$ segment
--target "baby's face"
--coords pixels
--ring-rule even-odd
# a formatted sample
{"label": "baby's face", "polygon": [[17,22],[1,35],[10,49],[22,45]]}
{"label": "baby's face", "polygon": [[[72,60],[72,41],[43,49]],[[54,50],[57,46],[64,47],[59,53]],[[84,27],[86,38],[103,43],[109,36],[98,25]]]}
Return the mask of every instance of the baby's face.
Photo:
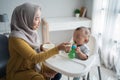
{"label": "baby's face", "polygon": [[82,45],[86,43],[86,41],[87,37],[84,30],[77,30],[79,31],[75,31],[73,37],[74,42],[78,45]]}

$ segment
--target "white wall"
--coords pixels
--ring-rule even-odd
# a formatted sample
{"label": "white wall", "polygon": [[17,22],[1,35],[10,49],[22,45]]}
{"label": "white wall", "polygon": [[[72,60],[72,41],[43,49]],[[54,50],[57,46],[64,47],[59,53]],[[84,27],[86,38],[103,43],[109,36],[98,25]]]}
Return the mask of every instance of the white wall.
{"label": "white wall", "polygon": [[85,6],[87,9],[87,16],[88,18],[92,18],[92,14],[93,6],[93,0],[84,0],[85,2]]}
{"label": "white wall", "polygon": [[[37,4],[41,6],[42,8],[42,17],[60,17],[69,16],[73,16],[73,12],[75,8],[80,8],[80,7],[85,5],[86,7],[88,3],[89,5],[89,2],[85,3],[87,1],[81,0],[0,0],[0,14],[7,13],[9,18],[9,22],[7,22],[7,28],[9,31],[10,27],[9,25],[11,17],[11,16],[14,8],[19,5],[25,2],[29,2]],[[66,39],[67,38],[65,37],[70,38],[71,35],[69,34],[73,32],[71,31],[64,31],[66,32],[62,31],[63,32],[58,31],[60,32],[52,32],[50,33],[51,37],[51,41],[57,43],[61,42],[62,41],[69,41]],[[0,23],[0,27],[2,27],[5,25],[2,23]],[[62,36],[59,38],[57,38],[59,34],[60,35]],[[0,28],[0,32],[1,30],[3,28]],[[90,15],[90,13],[87,14]],[[3,29],[2,31],[4,31]]]}
{"label": "white wall", "polygon": [[42,4],[41,7],[42,5],[43,16],[50,17],[60,17],[63,16],[61,17],[66,16],[73,16],[73,10],[76,8],[80,8],[83,4],[84,6],[83,1],[84,0],[42,0],[38,1]]}
{"label": "white wall", "polygon": [[41,6],[42,8],[42,16],[49,17],[54,17],[69,16],[73,16],[73,11],[75,8],[79,8],[84,5],[83,0],[0,0],[0,14],[7,13],[9,17],[9,19],[10,19],[13,9],[17,6],[25,2],[29,2],[37,4]]}
{"label": "white wall", "polygon": [[50,41],[55,44],[56,44],[66,41],[64,42],[69,42],[70,41],[72,37],[71,37],[73,34],[73,30],[66,30],[62,31],[58,31],[50,32]]}

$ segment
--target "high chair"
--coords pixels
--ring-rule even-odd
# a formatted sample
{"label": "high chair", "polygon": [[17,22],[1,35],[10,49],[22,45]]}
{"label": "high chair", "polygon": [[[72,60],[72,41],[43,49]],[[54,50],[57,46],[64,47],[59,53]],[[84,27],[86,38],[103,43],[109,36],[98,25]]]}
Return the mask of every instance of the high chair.
{"label": "high chair", "polygon": [[[89,68],[88,72],[88,76],[87,79],[89,76],[89,72],[93,66],[94,67],[97,66],[98,70],[98,72],[99,80],[101,80],[100,69],[99,68],[100,64],[98,50],[98,46],[97,37],[92,35],[91,34],[88,44],[87,42],[87,46],[88,46],[90,50],[90,54],[88,58],[89,59],[84,62],[89,62],[90,59],[94,58],[94,60],[89,63],[93,63]],[[88,64],[88,66],[89,66],[89,65]],[[88,80],[89,80],[89,79],[88,78]]]}
{"label": "high chair", "polygon": [[[91,75],[89,73],[92,67],[94,67],[94,66],[99,66],[101,64],[99,63],[99,55],[98,55],[98,43],[97,43],[97,40],[96,37],[92,35],[90,35],[90,39],[89,39],[89,42],[87,43],[87,45],[89,47],[90,50],[89,56],[87,60],[78,60],[78,59],[74,59],[74,61],[77,61],[77,62],[82,63],[88,66],[85,68],[85,70],[83,70],[84,72],[82,75],[78,76],[84,79],[83,80],[90,80],[89,77]],[[101,72],[99,71],[99,67],[98,67],[98,73],[99,75],[98,76],[100,77],[100,74],[99,73]],[[70,41],[71,43],[73,42],[73,39],[71,39],[71,41]],[[69,77],[68,78],[69,78]],[[69,80],[69,79],[68,80]]]}
{"label": "high chair", "polygon": [[[98,49],[98,45],[97,40],[95,36],[91,35],[88,43],[87,44],[90,49],[90,54],[87,60],[83,60],[75,59],[75,58],[70,60],[68,57],[68,54],[64,54],[64,52],[60,52],[59,55],[52,57],[51,58],[47,60],[45,64],[50,67],[50,68],[56,70],[54,71],[58,71],[63,74],[69,76],[68,79],[69,80],[69,77],[83,77],[81,78],[89,80],[89,73],[92,67],[96,66],[99,66],[99,60]],[[59,58],[61,60],[61,65],[65,65],[63,64],[64,63],[64,59],[69,62],[74,62],[80,64],[84,64],[85,66],[84,70],[79,72],[82,72],[80,73],[74,73],[75,72],[73,69],[73,73],[65,72],[67,71],[65,70],[61,70],[61,68],[59,66],[55,65],[54,66],[55,60],[57,65],[57,59],[59,62]],[[48,24],[43,24],[44,29],[43,27],[42,31],[43,29],[43,38],[44,42],[42,43],[49,42],[49,38],[48,34],[49,36],[48,31],[49,33],[48,28],[49,28]],[[43,23],[44,23],[47,21],[43,19]],[[98,68],[98,73],[100,72],[99,67]],[[69,41],[72,42],[72,41],[73,40]],[[68,66],[69,68],[71,67],[69,66]],[[62,60],[63,62],[62,64]],[[67,64],[66,62],[65,64]],[[48,29],[45,29],[46,28]],[[61,57],[62,56],[64,57]]]}

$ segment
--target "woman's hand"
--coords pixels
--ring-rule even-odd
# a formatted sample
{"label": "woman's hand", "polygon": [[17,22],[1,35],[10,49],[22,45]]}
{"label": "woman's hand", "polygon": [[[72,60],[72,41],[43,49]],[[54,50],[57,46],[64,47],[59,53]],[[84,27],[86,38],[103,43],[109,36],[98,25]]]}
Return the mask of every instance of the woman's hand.
{"label": "woman's hand", "polygon": [[71,49],[71,45],[66,45],[66,48],[65,52],[68,53],[69,53]]}
{"label": "woman's hand", "polygon": [[65,52],[69,52],[71,48],[71,46],[67,46],[72,44],[68,42],[65,43],[61,43],[61,44],[57,46],[58,50],[64,50]]}
{"label": "woman's hand", "polygon": [[43,51],[43,44],[41,44],[40,47],[40,51]]}
{"label": "woman's hand", "polygon": [[46,43],[40,45],[40,50],[42,51],[46,51],[43,46],[45,44],[52,44],[50,42],[46,42]]}

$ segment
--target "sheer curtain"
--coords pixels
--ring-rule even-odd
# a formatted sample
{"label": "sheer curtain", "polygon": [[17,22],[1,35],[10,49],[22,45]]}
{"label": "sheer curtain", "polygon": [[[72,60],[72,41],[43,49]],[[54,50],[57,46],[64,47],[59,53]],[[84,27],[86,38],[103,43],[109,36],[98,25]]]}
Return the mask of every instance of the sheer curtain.
{"label": "sheer curtain", "polygon": [[116,71],[119,68],[117,67],[120,62],[118,62],[119,56],[120,58],[119,45],[118,47],[120,40],[120,21],[119,23],[120,19],[120,0],[94,0],[93,7],[93,14],[92,18],[93,22],[92,27],[92,34],[102,35],[101,36],[101,41],[98,43],[100,43],[101,53],[100,55],[102,63],[103,65],[104,63],[105,67]]}

